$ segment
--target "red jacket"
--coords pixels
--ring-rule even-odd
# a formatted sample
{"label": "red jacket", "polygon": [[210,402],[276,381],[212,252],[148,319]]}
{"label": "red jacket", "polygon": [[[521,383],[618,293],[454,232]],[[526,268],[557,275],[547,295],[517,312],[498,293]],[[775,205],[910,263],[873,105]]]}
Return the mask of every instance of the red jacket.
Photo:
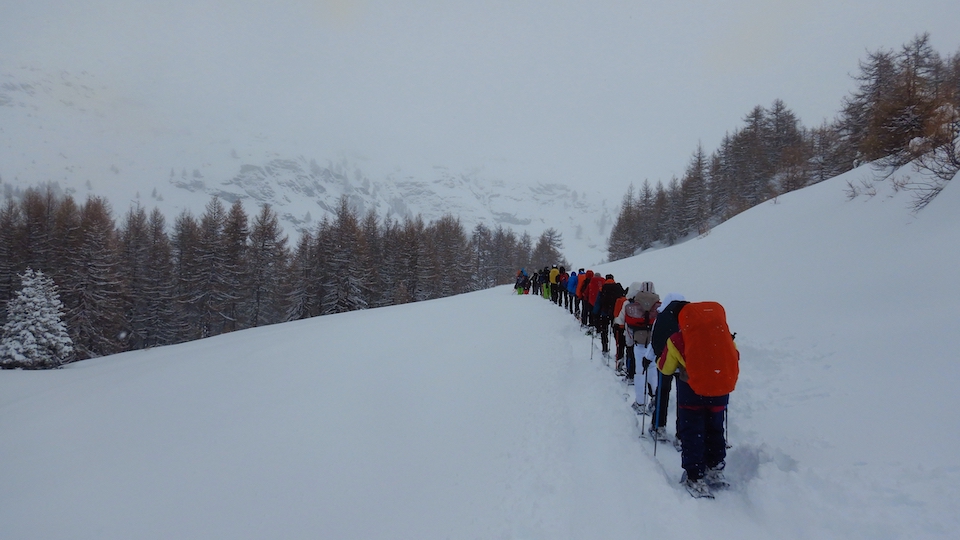
{"label": "red jacket", "polygon": [[587,294],[587,302],[591,305],[595,305],[600,291],[605,282],[603,278],[595,275],[595,279],[592,279],[589,284],[589,288]]}

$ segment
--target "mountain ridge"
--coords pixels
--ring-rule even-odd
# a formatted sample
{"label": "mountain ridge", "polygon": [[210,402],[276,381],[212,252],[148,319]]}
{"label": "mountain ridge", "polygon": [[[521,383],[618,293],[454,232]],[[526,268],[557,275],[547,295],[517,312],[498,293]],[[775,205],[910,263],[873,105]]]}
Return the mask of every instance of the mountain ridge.
{"label": "mountain ridge", "polygon": [[535,239],[550,226],[562,233],[566,258],[581,265],[599,263],[606,258],[606,241],[618,206],[587,190],[578,191],[562,183],[525,184],[484,166],[456,167],[435,164],[412,170],[386,166],[369,159],[339,152],[331,157],[254,131],[238,120],[234,125],[220,125],[213,131],[200,131],[204,122],[182,123],[175,116],[152,110],[145,99],[134,99],[110,88],[90,72],[52,74],[29,65],[0,69],[0,179],[6,196],[48,182],[75,196],[104,196],[121,215],[129,204],[143,204],[160,208],[170,219],[183,210],[200,213],[211,197],[273,206],[287,234],[296,237],[333,213],[341,196],[346,196],[351,206],[361,214],[373,209],[380,218],[405,219],[418,215],[429,222],[448,214],[458,217],[469,231],[479,224],[513,229],[517,234],[528,233]]}

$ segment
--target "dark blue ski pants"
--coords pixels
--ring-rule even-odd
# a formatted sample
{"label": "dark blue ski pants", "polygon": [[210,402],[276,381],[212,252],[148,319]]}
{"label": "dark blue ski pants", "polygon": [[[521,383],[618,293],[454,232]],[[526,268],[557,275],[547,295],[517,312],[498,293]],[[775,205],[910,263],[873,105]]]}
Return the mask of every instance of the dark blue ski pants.
{"label": "dark blue ski pants", "polygon": [[677,376],[677,427],[682,446],[682,466],[689,478],[694,480],[702,478],[707,468],[715,467],[724,461],[726,454],[726,446],[724,434],[724,418],[726,407],[729,402],[729,395],[714,397],[698,396],[689,385]]}

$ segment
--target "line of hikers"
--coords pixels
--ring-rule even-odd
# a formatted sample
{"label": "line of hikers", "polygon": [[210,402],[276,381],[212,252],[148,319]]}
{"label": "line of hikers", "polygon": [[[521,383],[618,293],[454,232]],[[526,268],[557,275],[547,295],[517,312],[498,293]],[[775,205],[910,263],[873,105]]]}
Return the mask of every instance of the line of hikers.
{"label": "line of hikers", "polygon": [[[723,472],[726,454],[725,424],[727,407],[739,373],[739,356],[722,306],[715,302],[688,302],[680,293],[669,293],[661,300],[652,282],[633,282],[626,290],[610,274],[602,275],[582,268],[568,274],[563,266],[555,266],[539,270],[528,276],[525,270],[518,271],[516,288],[517,294],[529,294],[531,290],[569,311],[592,336],[599,336],[603,358],[610,358],[610,332],[614,337],[614,355],[616,372],[635,389],[634,409],[638,414],[652,416],[647,434],[656,441],[669,442],[666,430],[667,412],[671,390],[676,380],[677,407],[675,447],[681,451],[685,487],[696,497],[712,497],[712,490],[728,487]],[[639,355],[643,383],[634,385]]]}

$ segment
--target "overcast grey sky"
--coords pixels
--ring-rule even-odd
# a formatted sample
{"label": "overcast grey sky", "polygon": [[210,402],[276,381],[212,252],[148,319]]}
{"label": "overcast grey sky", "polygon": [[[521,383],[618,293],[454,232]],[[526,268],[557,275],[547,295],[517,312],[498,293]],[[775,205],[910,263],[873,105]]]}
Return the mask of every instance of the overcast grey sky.
{"label": "overcast grey sky", "polygon": [[869,1],[808,0],[662,1],[471,0],[466,1],[130,0],[0,0],[0,63],[33,63],[46,70],[89,71],[111,92],[109,98],[142,104],[148,113],[132,122],[263,135],[321,160],[343,151],[369,158],[382,169],[446,165],[455,170],[480,166],[507,180],[558,181],[620,195],[631,182],[664,180],[682,173],[699,140],[712,152],[726,131],[734,130],[751,107],[781,99],[810,127],[834,115],[853,83],[849,76],[869,49],[897,48],[921,32],[931,32],[933,46],[943,54],[960,50],[960,4],[957,0]]}

